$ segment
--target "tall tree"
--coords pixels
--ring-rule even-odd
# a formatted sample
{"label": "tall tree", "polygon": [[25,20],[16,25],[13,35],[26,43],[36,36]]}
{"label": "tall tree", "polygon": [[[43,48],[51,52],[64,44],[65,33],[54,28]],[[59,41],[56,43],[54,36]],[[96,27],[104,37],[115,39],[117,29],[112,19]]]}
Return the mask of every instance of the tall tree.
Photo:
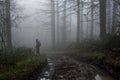
{"label": "tall tree", "polygon": [[93,19],[94,15],[93,14],[94,10],[93,12],[94,8],[94,5],[93,0],[91,0],[91,28],[90,35],[92,39],[93,37],[93,33],[94,29],[93,31],[94,27],[94,21]]}
{"label": "tall tree", "polygon": [[83,21],[84,23],[83,19],[83,15],[84,5],[84,1],[81,0],[80,3],[81,4],[80,7],[80,17],[81,15],[80,20],[80,25],[81,23],[80,28],[80,40],[84,39],[83,38]]}
{"label": "tall tree", "polygon": [[54,49],[55,46],[55,1],[53,0],[51,0],[51,33],[52,45]]}
{"label": "tall tree", "polygon": [[6,30],[7,28],[6,34],[7,32],[7,45],[10,50],[12,48],[12,44],[11,33],[11,19],[10,6],[10,0],[5,0],[6,6],[6,28],[7,26]]}
{"label": "tall tree", "polygon": [[[70,23],[68,24],[70,24],[69,27],[70,25],[69,30],[69,40],[71,43],[71,37],[72,25],[72,15],[70,15]],[[72,3],[70,3],[70,14],[72,13]]]}
{"label": "tall tree", "polygon": [[59,0],[57,0],[57,41],[59,44],[60,40],[59,42],[60,38],[60,34],[59,33],[60,29],[59,31],[60,27],[59,29],[60,25],[59,23],[60,23],[59,17],[60,19],[59,10]]}
{"label": "tall tree", "polygon": [[80,0],[77,0],[77,39],[76,37],[78,43],[80,40]]}
{"label": "tall tree", "polygon": [[89,18],[88,7],[87,8],[87,12],[86,16],[87,22],[87,29],[86,30],[87,34],[87,38],[89,38]]}
{"label": "tall tree", "polygon": [[106,0],[99,0],[100,6],[100,38],[103,39],[106,34]]}
{"label": "tall tree", "polygon": [[115,33],[120,34],[120,0],[114,0],[113,3],[113,14],[112,18],[113,16],[112,23],[112,34],[117,34]]}
{"label": "tall tree", "polygon": [[7,43],[6,38],[6,24],[5,26],[6,19],[5,21],[6,16],[5,12],[6,10],[5,9],[5,5],[4,1],[0,1],[0,41],[1,39],[0,44],[0,49],[4,52],[7,46],[6,43]]}
{"label": "tall tree", "polygon": [[63,43],[66,43],[67,37],[67,36],[66,29],[67,31],[66,22],[66,6],[67,2],[68,1],[64,0],[64,5],[63,18]]}

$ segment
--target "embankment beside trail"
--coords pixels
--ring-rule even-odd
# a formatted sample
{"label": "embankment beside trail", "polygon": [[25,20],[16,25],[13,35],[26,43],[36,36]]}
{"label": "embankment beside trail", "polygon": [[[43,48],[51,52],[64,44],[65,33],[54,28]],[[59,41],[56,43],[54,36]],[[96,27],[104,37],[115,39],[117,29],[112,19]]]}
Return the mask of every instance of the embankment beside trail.
{"label": "embankment beside trail", "polygon": [[46,64],[45,57],[44,55],[37,55],[39,56],[34,56],[22,61],[16,63],[13,67],[13,65],[6,66],[2,66],[4,67],[0,69],[1,70],[0,73],[1,71],[0,76],[0,80],[33,80],[39,76],[37,76],[41,71],[41,70],[45,65]]}
{"label": "embankment beside trail", "polygon": [[120,57],[118,56],[119,57],[115,57],[114,58],[115,54],[113,56],[113,53],[111,53],[104,51],[103,52],[97,51],[99,52],[87,53],[81,53],[83,54],[79,53],[70,53],[66,54],[76,59],[81,62],[81,61],[86,63],[94,65],[108,73],[109,75],[117,80],[120,80]]}
{"label": "embankment beside trail", "polygon": [[17,51],[9,53],[3,54],[0,55],[0,80],[33,80],[37,79],[38,75],[42,70],[43,67],[46,66],[46,55],[42,54],[38,55],[34,55],[34,53],[33,53],[27,49],[17,49]]}

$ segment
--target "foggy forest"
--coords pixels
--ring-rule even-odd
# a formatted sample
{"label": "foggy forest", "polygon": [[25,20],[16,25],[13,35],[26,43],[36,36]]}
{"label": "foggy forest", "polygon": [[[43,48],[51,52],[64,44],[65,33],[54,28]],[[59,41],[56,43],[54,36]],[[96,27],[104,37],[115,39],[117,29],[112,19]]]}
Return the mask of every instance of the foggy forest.
{"label": "foggy forest", "polygon": [[0,80],[120,80],[120,0],[0,0]]}

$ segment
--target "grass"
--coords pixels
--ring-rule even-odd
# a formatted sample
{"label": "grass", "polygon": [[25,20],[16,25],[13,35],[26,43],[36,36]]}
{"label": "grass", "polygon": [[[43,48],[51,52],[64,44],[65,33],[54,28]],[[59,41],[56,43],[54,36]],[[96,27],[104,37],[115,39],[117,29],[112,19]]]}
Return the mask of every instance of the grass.
{"label": "grass", "polygon": [[[16,50],[19,51],[15,54],[17,55],[13,55],[13,52],[10,57],[9,55],[5,56],[6,55],[2,56],[5,58],[0,59],[0,63],[1,61],[0,66],[0,80],[23,80],[25,77],[26,79],[24,80],[27,80],[27,79],[32,72],[36,69],[38,68],[42,68],[44,65],[46,60],[46,56],[41,54],[42,55],[34,55],[33,52],[32,52],[27,49],[25,50],[20,51]],[[5,57],[7,57],[7,61],[6,59]],[[2,59],[3,62],[1,62]],[[19,54],[20,53],[22,54]]]}
{"label": "grass", "polygon": [[[83,53],[82,55],[81,53],[77,53],[75,54],[75,53],[72,53],[70,54],[71,56],[74,56],[77,57],[79,60],[81,57],[82,59],[86,59],[86,60],[93,60],[93,61],[98,61],[99,62],[99,61],[104,61],[104,63],[108,64],[108,65],[111,65],[116,67],[120,67],[120,57],[118,56],[118,57],[115,57],[113,56],[114,54],[112,53],[111,55],[110,53],[102,52],[102,51],[100,52],[100,51],[96,51],[97,52]],[[68,55],[69,55],[69,54]]]}
{"label": "grass", "polygon": [[95,53],[86,53],[79,55],[83,58],[90,59],[94,59],[99,60],[104,59],[102,58],[106,56],[102,53],[98,52],[93,52]]}

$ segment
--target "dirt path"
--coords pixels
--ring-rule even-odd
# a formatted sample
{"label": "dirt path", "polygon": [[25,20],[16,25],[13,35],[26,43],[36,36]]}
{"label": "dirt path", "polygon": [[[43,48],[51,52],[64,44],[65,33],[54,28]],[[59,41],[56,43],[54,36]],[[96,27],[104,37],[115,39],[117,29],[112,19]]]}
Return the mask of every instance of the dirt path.
{"label": "dirt path", "polygon": [[81,62],[77,62],[77,61],[67,56],[63,55],[49,55],[47,56],[48,58],[48,66],[44,69],[42,75],[37,79],[40,80],[113,80],[109,78],[107,77],[109,76],[103,76],[103,73],[96,69],[94,66],[86,64]]}

